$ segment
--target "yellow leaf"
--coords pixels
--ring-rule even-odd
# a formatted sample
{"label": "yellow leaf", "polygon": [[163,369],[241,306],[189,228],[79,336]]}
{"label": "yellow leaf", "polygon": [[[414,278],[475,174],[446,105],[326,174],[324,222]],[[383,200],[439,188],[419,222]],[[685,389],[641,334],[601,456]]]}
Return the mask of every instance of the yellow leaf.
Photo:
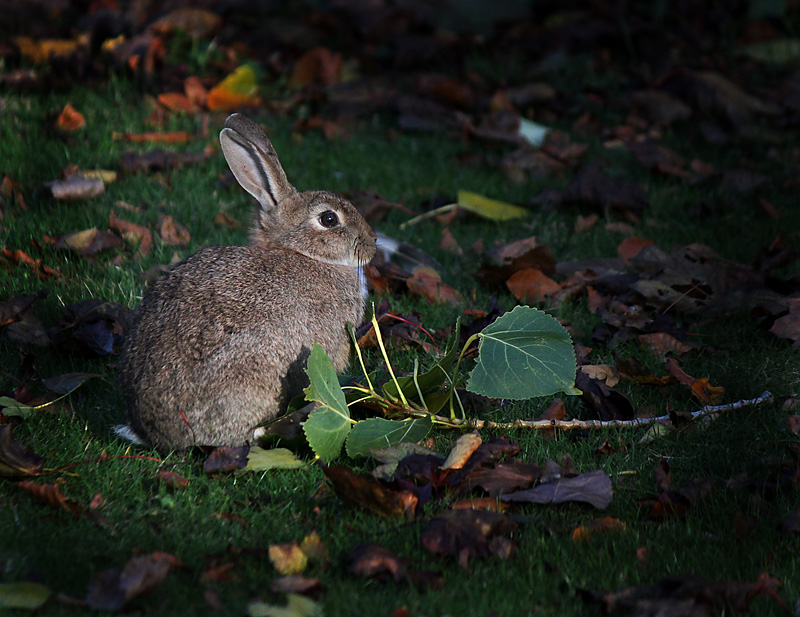
{"label": "yellow leaf", "polygon": [[527,209],[504,202],[492,199],[476,193],[460,190],[458,193],[458,206],[468,211],[488,219],[498,221],[503,221],[521,218],[526,218],[531,215]]}
{"label": "yellow leaf", "polygon": [[302,573],[308,564],[308,557],[295,542],[281,545],[271,545],[268,552],[270,561],[272,562],[277,571],[284,575],[290,575]]}
{"label": "yellow leaf", "polygon": [[207,106],[210,111],[223,111],[246,105],[257,105],[260,101],[258,94],[258,86],[254,70],[248,65],[242,65],[232,73],[225,77],[222,81],[209,91],[207,99]]}

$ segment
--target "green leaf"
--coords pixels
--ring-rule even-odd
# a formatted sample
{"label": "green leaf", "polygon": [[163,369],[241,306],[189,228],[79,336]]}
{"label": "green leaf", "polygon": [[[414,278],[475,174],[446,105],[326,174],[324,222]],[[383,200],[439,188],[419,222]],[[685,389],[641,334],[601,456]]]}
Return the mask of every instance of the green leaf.
{"label": "green leaf", "polygon": [[754,43],[743,47],[739,50],[741,54],[753,59],[766,63],[770,63],[782,65],[795,61],[800,57],[800,39],[796,38],[781,38],[768,41]]}
{"label": "green leaf", "polygon": [[492,199],[485,196],[467,191],[459,190],[457,194],[457,202],[459,207],[475,214],[491,220],[502,221],[529,217],[530,213],[527,209],[504,202]]}
{"label": "green leaf", "polygon": [[480,333],[479,354],[478,362],[468,381],[467,390],[492,398],[523,399],[563,392],[572,395],[581,393],[574,386],[576,371],[576,359],[570,335],[556,319],[537,309],[525,306],[518,306],[488,326]]}
{"label": "green leaf", "polygon": [[361,421],[354,426],[347,440],[347,454],[352,457],[368,456],[372,450],[384,448],[404,442],[418,442],[427,436],[432,426],[430,417],[399,420],[389,420],[382,418],[372,418]]}
{"label": "green leaf", "polygon": [[35,412],[35,408],[23,404],[9,397],[0,397],[0,406],[4,415],[11,416],[27,417],[28,416]]}
{"label": "green leaf", "polygon": [[75,390],[88,380],[97,377],[103,377],[103,374],[93,373],[68,373],[41,380],[43,385],[49,390],[58,394],[67,394]]}
{"label": "green leaf", "polygon": [[250,448],[247,459],[247,465],[241,471],[263,471],[271,469],[293,469],[305,466],[304,461],[300,460],[293,452],[285,448],[266,449],[256,446]]}
{"label": "green leaf", "polygon": [[40,608],[46,601],[52,593],[48,587],[40,584],[29,582],[18,582],[14,583],[4,583],[0,584],[0,608],[11,608],[33,610]]}
{"label": "green leaf", "polygon": [[308,418],[303,424],[303,429],[309,444],[316,455],[328,463],[340,454],[341,448],[351,429],[351,420],[345,397],[332,364],[322,347],[315,343],[310,354],[306,370],[311,384],[304,390],[307,400],[316,402],[320,405],[311,412]]}
{"label": "green leaf", "polygon": [[311,599],[297,594],[288,594],[287,598],[288,602],[286,606],[273,605],[262,602],[251,602],[247,607],[247,615],[250,617],[322,617],[323,613],[322,607],[317,603]]}
{"label": "green leaf", "polygon": [[[458,334],[460,330],[460,317],[456,324],[454,341],[451,347],[439,361],[428,371],[422,374],[416,375],[416,385],[414,375],[397,378],[397,382],[407,399],[424,405],[429,411],[433,411],[428,405],[429,395],[435,400],[440,391],[441,386],[448,382],[456,359],[458,355]],[[393,381],[388,381],[383,388],[385,393],[393,398],[399,398],[398,389]],[[419,401],[419,391],[423,396],[425,401]]]}

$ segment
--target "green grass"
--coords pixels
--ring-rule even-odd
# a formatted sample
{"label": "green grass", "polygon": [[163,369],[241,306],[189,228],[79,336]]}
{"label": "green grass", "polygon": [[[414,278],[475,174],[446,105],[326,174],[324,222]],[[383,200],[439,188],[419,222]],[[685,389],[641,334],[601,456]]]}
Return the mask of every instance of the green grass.
{"label": "green grass", "polygon": [[[418,539],[426,521],[396,522],[346,508],[326,485],[320,469],[206,477],[197,454],[170,455],[162,464],[117,456],[154,453],[132,449],[112,436],[110,427],[123,418],[123,402],[114,382],[117,357],[93,359],[50,348],[32,350],[40,377],[74,371],[105,372],[58,405],[18,424],[14,436],[46,459],[49,470],[108,456],[39,479],[63,482],[62,491],[82,505],[101,493],[107,528],[48,506],[4,479],[0,484],[0,582],[36,580],[70,596],[82,597],[99,572],[124,565],[133,554],[166,551],[185,563],[152,595],[137,599],[123,610],[167,616],[209,613],[198,578],[210,564],[235,563],[232,580],[210,585],[218,592],[226,614],[241,614],[252,597],[282,604],[267,588],[276,574],[266,556],[269,545],[298,541],[315,529],[331,552],[332,567],[307,572],[320,578],[327,590],[321,599],[326,615],[385,614],[404,607],[413,615],[584,615],[598,612],[580,601],[580,590],[613,590],[683,573],[753,582],[764,571],[784,582],[779,595],[792,607],[800,592],[799,540],[778,530],[781,518],[800,506],[800,494],[791,490],[771,498],[725,481],[745,471],[755,483],[767,477],[773,458],[790,456],[799,443],[787,428],[781,400],[798,392],[800,354],[764,331],[746,314],[708,323],[685,322],[711,346],[680,361],[685,370],[725,387],[727,401],[754,397],[769,388],[777,403],[726,414],[714,422],[672,432],[648,444],[639,444],[643,430],[612,430],[587,434],[560,434],[554,439],[523,430],[505,433],[520,444],[522,459],[541,463],[570,454],[579,471],[603,468],[614,480],[615,497],[607,513],[628,525],[623,533],[597,536],[582,544],[571,541],[571,531],[601,514],[576,505],[517,508],[516,555],[508,561],[473,562],[469,570],[426,553]],[[21,184],[29,211],[8,206],[0,223],[0,246],[22,249],[64,275],[39,282],[25,266],[0,267],[0,301],[47,287],[51,294],[35,306],[46,325],[56,324],[62,306],[91,297],[135,305],[144,291],[140,272],[211,244],[246,242],[246,230],[229,231],[212,223],[219,211],[248,222],[252,206],[244,191],[218,182],[225,169],[223,157],[165,172],[123,176],[96,200],[74,204],[53,202],[43,185],[70,163],[86,168],[115,168],[123,151],[148,148],[112,140],[112,132],[147,131],[148,103],[137,88],[116,78],[104,86],[47,95],[3,94],[5,119],[0,124],[0,171]],[[404,135],[388,140],[385,123],[362,126],[346,141],[328,142],[316,134],[294,136],[290,118],[263,116],[290,180],[300,188],[373,189],[387,199],[415,207],[428,198],[467,189],[515,203],[528,203],[546,183],[512,185],[495,169],[460,167],[456,157],[469,146],[442,135]],[[609,156],[615,172],[646,183],[652,203],[637,231],[665,249],[694,242],[707,243],[727,259],[748,263],[780,232],[797,228],[798,214],[774,182],[762,195],[786,213],[780,222],[763,217],[753,196],[729,198],[734,204],[709,217],[697,214],[703,202],[717,203],[716,185],[690,186],[673,179],[647,176],[626,152],[605,151],[598,138],[586,158]],[[450,230],[465,249],[481,236],[487,244],[534,235],[550,246],[557,260],[614,256],[621,236],[598,227],[582,237],[571,232],[577,212],[536,212],[523,224],[496,224],[466,218],[453,223]],[[174,248],[156,241],[149,257],[135,261],[129,248],[87,259],[42,244],[43,238],[95,226],[105,230],[111,209],[121,217],[152,228],[159,213],[170,213],[191,232],[191,245]],[[352,547],[375,540],[409,561],[411,570],[442,570],[446,583],[443,590],[417,590],[409,585],[357,579],[346,571],[346,558]],[[676,487],[696,477],[715,476],[717,484],[709,497],[693,506],[685,522],[651,523],[636,500],[654,494],[653,468],[663,459],[669,459]],[[404,216],[394,213],[378,228],[430,250],[447,268],[446,281],[460,289],[475,308],[487,308],[492,294],[475,283],[476,258],[467,251],[463,259],[438,250],[440,227],[431,221],[400,231]],[[625,382],[619,386],[641,407],[690,411],[698,407],[684,388],[658,390]],[[402,311],[417,310],[428,329],[450,326],[462,311],[396,296],[391,302]],[[49,134],[46,125],[68,100],[88,117],[86,129],[63,140]],[[713,152],[675,132],[665,140],[725,169],[743,153]],[[0,344],[0,390],[18,388],[19,353],[4,340]],[[579,301],[556,312],[582,332],[575,341],[585,345],[597,320]],[[498,421],[537,416],[551,401],[538,400],[499,407],[486,416]],[[160,469],[173,469],[191,481],[186,491],[171,491],[155,478]],[[633,355],[663,375],[660,360],[633,346],[618,349],[620,356]],[[197,130],[197,119],[171,115],[164,130]],[[753,614],[781,615],[774,601],[756,598]],[[79,611],[51,601],[38,615],[72,615]],[[401,370],[413,366],[413,352],[389,351]],[[433,436],[444,453],[457,435],[439,431]],[[778,178],[789,163],[775,165],[750,155]],[[613,363],[613,352],[597,346],[592,359]],[[618,451],[610,456],[595,453],[606,438]],[[176,149],[200,151],[212,137]],[[581,415],[580,401],[569,399],[568,413]],[[225,117],[213,115],[209,127],[216,133]],[[136,213],[118,209],[117,200],[137,207]],[[515,304],[509,294],[499,294],[502,307]],[[347,465],[368,470],[369,463],[342,460]],[[649,555],[645,563],[636,558],[643,546]],[[238,514],[245,524],[219,516]],[[565,186],[570,174],[550,185]]]}

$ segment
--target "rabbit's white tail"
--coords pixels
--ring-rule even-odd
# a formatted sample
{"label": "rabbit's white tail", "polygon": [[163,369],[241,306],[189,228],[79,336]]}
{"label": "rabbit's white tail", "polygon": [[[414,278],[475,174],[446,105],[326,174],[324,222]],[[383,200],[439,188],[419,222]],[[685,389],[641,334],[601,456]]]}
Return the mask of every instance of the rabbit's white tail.
{"label": "rabbit's white tail", "polygon": [[113,429],[115,434],[125,440],[137,445],[146,445],[146,443],[133,429],[130,425],[126,424],[115,425]]}

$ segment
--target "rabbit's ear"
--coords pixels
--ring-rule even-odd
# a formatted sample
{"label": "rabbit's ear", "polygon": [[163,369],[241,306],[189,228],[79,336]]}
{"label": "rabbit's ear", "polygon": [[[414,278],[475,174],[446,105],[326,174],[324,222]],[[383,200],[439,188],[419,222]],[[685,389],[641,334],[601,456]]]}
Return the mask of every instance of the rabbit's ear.
{"label": "rabbit's ear", "polygon": [[280,201],[296,191],[288,181],[273,147],[264,133],[258,125],[240,114],[234,114],[226,120],[226,127],[220,133],[220,143],[228,165],[241,186],[249,193],[266,209],[273,210]]}

